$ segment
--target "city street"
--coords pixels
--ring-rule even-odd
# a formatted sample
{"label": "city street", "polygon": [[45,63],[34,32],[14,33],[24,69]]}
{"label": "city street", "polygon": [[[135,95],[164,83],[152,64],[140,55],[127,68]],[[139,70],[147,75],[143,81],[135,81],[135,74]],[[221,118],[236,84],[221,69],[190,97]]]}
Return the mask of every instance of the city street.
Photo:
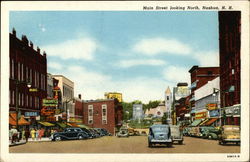
{"label": "city street", "polygon": [[213,140],[203,139],[191,137],[184,137],[184,144],[182,145],[174,144],[173,147],[169,148],[159,145],[152,148],[149,148],[147,144],[147,136],[131,136],[127,138],[122,138],[106,136],[101,138],[96,139],[80,140],[63,141],[55,142],[50,141],[34,142],[28,142],[27,144],[11,147],[9,149],[10,153],[240,153],[240,146],[234,145],[235,144],[230,144],[223,146],[219,145],[217,140]]}

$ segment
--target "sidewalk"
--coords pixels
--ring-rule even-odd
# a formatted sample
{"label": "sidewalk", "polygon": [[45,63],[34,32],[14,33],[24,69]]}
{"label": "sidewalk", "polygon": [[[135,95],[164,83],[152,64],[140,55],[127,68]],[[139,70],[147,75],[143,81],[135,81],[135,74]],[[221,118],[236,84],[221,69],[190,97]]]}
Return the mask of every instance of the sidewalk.
{"label": "sidewalk", "polygon": [[[40,139],[42,140],[35,140],[37,139],[33,140],[31,139],[33,138],[29,138],[28,141],[29,142],[43,142],[50,141],[52,140],[48,137],[44,137],[42,138]],[[15,146],[23,144],[26,144],[26,140],[21,140],[18,142],[11,143],[11,140],[9,140],[9,146],[12,147],[10,146]]]}

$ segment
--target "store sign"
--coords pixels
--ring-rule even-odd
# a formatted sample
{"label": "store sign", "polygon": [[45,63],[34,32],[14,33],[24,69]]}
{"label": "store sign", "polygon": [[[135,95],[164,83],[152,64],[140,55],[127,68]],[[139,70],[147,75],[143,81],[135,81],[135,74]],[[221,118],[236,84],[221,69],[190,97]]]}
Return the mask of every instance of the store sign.
{"label": "store sign", "polygon": [[195,114],[195,119],[200,119],[208,117],[207,116],[207,112],[200,112]]}
{"label": "store sign", "polygon": [[219,115],[219,110],[211,110],[213,111],[209,111],[210,118],[211,117],[218,117]]}
{"label": "store sign", "polygon": [[231,106],[233,107],[229,107],[225,108],[225,113],[227,116],[240,115],[240,108],[238,105],[237,107]]}
{"label": "store sign", "polygon": [[29,92],[38,92],[37,88],[29,88]]}
{"label": "store sign", "polygon": [[206,106],[208,110],[213,110],[217,109],[217,104],[215,103],[209,103],[211,104],[207,104]]}
{"label": "store sign", "polygon": [[37,112],[25,112],[25,117],[38,116],[39,116],[39,113]]}
{"label": "store sign", "polygon": [[54,99],[43,99],[43,105],[41,106],[52,107],[56,107],[58,104],[58,100]]}

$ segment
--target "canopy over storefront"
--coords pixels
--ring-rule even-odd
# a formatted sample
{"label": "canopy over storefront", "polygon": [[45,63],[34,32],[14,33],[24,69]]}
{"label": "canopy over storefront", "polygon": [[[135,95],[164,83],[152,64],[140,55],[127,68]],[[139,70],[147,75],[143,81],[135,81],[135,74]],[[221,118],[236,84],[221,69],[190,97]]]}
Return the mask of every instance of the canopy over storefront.
{"label": "canopy over storefront", "polygon": [[45,126],[46,127],[56,126],[54,124],[47,122],[37,122]]}
{"label": "canopy over storefront", "polygon": [[56,124],[60,126],[61,128],[65,128],[66,126],[66,124],[58,122]]}
{"label": "canopy over storefront", "polygon": [[[12,125],[17,125],[16,118],[16,113],[10,113],[9,116],[9,124]],[[18,121],[18,125],[30,125],[30,121],[29,123],[27,120],[26,121],[22,115]]]}
{"label": "canopy over storefront", "polygon": [[193,124],[192,122],[190,126],[198,126],[202,121],[202,119],[197,119],[193,121]]}
{"label": "canopy over storefront", "polygon": [[218,118],[210,118],[209,121],[208,121],[204,124],[207,126],[209,126],[215,122]]}
{"label": "canopy over storefront", "polygon": [[84,128],[88,129],[91,128],[83,124],[77,124],[80,128]]}
{"label": "canopy over storefront", "polygon": [[201,126],[205,125],[206,122],[210,120],[208,118],[206,119],[199,124]]}

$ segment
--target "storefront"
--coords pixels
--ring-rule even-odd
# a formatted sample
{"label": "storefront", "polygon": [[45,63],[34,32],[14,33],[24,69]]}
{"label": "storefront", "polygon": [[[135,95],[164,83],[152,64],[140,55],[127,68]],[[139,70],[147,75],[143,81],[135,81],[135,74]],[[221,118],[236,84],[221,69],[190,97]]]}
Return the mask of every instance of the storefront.
{"label": "storefront", "polygon": [[232,106],[228,107],[225,107],[224,110],[224,121],[225,125],[240,125],[240,113],[241,105],[239,104],[237,105]]}

